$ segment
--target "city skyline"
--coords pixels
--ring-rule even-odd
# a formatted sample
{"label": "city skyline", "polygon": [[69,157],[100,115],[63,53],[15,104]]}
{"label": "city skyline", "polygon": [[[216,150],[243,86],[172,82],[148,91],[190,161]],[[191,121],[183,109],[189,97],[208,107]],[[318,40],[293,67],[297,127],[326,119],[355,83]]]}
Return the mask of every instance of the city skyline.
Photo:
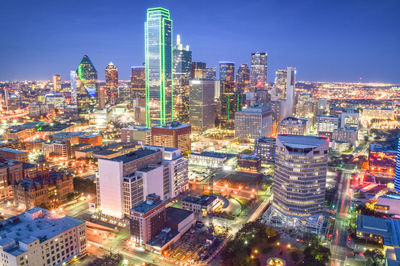
{"label": "city skyline", "polygon": [[[4,39],[9,41],[0,43],[2,61],[0,68],[0,80],[50,80],[54,74],[59,73],[64,81],[69,79],[69,71],[76,68],[76,63],[84,54],[88,54],[97,69],[104,69],[111,60],[119,67],[120,80],[129,80],[130,66],[141,65],[144,61],[144,13],[147,8],[161,6],[169,9],[174,20],[173,40],[179,33],[193,52],[193,61],[201,61],[212,67],[216,67],[219,61],[233,61],[238,66],[243,63],[250,63],[251,53],[267,51],[269,57],[268,64],[268,81],[273,82],[275,70],[289,66],[295,66],[299,71],[299,80],[322,81],[359,81],[361,76],[362,81],[399,83],[398,72],[395,63],[400,56],[395,47],[400,37],[392,33],[399,23],[395,15],[400,8],[400,4],[393,1],[384,1],[378,4],[371,1],[355,1],[349,4],[345,3],[330,2],[325,5],[312,0],[302,4],[292,2],[290,9],[280,3],[255,1],[244,3],[240,10],[224,5],[223,1],[213,4],[212,9],[208,8],[209,2],[205,1],[195,6],[189,3],[157,1],[145,4],[122,1],[114,7],[100,1],[88,12],[89,1],[78,8],[73,6],[64,6],[46,1],[36,4],[27,3],[21,6],[6,0],[1,4],[3,32]],[[46,16],[39,18],[31,17],[41,11],[46,11]],[[17,18],[19,22],[10,26],[10,21]],[[63,10],[62,14],[57,14],[56,10]],[[205,23],[197,24],[197,19],[201,20]],[[103,75],[99,75],[99,80],[104,80]],[[36,67],[39,61],[41,68]]]}

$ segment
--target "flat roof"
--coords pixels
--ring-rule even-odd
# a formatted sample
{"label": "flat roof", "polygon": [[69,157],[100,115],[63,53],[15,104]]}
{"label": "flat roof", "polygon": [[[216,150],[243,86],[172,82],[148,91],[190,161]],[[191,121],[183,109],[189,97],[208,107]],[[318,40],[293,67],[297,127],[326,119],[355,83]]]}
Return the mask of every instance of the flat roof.
{"label": "flat roof", "polygon": [[132,208],[133,211],[136,212],[143,214],[147,213],[148,212],[158,206],[162,204],[164,202],[161,200],[155,201],[151,199],[147,199],[147,200],[139,204]]}
{"label": "flat roof", "polygon": [[54,137],[64,139],[64,138],[68,138],[80,136],[86,133],[84,132],[60,132],[50,135],[50,137]]}
{"label": "flat roof", "polygon": [[194,213],[191,211],[179,208],[171,207],[170,207],[166,208],[167,223],[178,224],[184,220],[192,214]]}
{"label": "flat roof", "polygon": [[203,206],[207,206],[213,202],[213,201],[217,199],[217,197],[213,195],[204,195],[200,197],[195,197],[189,196],[183,199],[182,201],[188,202],[201,205]]}
{"label": "flat roof", "polygon": [[383,244],[389,246],[398,246],[400,243],[400,221],[393,219],[388,219],[371,216],[363,215],[359,215],[357,219],[357,231],[368,234],[372,234],[381,236],[383,240]]}
{"label": "flat roof", "polygon": [[223,159],[224,158],[228,159],[237,156],[233,154],[224,153],[212,152],[202,152],[200,153],[192,153],[189,155],[194,155],[208,157],[219,158]]}
{"label": "flat roof", "polygon": [[0,148],[0,151],[3,151],[13,153],[28,153],[25,151],[23,151],[10,148],[6,147],[2,147],[4,148]]}
{"label": "flat roof", "polygon": [[144,157],[145,157],[149,155],[154,154],[161,151],[149,149],[144,149],[142,148],[121,156],[119,156],[108,160],[123,162],[124,163],[130,162]]}
{"label": "flat roof", "polygon": [[320,137],[311,136],[295,135],[278,135],[277,139],[284,145],[287,146],[294,148],[315,148],[327,142],[327,139]]}
{"label": "flat roof", "polygon": [[182,124],[178,122],[170,122],[172,123],[167,123],[163,125],[157,125],[152,127],[154,128],[171,129],[178,129],[192,126],[189,124]]}
{"label": "flat roof", "polygon": [[[21,242],[25,244],[28,244],[38,240],[42,242],[52,238],[72,228],[85,223],[84,221],[67,216],[61,217],[52,213],[48,210],[36,207],[18,215],[10,218],[4,221],[0,222],[1,236],[0,244],[5,248],[5,251],[15,256],[19,255],[25,252],[25,251],[19,249],[17,242]],[[16,241],[15,245],[4,247],[12,241]]]}

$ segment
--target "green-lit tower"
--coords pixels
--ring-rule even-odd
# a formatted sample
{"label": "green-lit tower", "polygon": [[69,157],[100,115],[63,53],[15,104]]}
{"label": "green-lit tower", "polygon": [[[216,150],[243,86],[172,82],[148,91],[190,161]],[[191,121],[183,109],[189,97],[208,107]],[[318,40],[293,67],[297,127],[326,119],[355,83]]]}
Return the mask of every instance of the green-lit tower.
{"label": "green-lit tower", "polygon": [[96,102],[96,98],[98,94],[97,91],[97,72],[94,66],[88,56],[84,55],[76,71],[77,79],[77,102],[78,110],[79,114],[88,114],[89,112],[94,106]]}
{"label": "green-lit tower", "polygon": [[169,11],[163,8],[151,8],[147,10],[147,19],[145,23],[145,74],[146,80],[145,84],[146,92],[146,125],[149,129],[153,125],[161,125],[172,121],[173,109],[173,97],[172,74],[173,47],[172,42],[172,21],[170,17]]}

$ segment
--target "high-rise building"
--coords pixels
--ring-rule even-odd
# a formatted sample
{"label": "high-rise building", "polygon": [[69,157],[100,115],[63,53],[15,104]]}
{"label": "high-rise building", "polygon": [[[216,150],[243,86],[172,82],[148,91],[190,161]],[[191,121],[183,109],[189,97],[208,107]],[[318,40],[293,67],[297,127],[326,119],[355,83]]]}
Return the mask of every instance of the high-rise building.
{"label": "high-rise building", "polygon": [[279,134],[300,135],[307,135],[310,129],[309,120],[305,118],[287,117],[286,118],[279,122],[277,130],[278,135]]}
{"label": "high-rise building", "polygon": [[250,82],[250,72],[249,68],[247,64],[241,64],[237,72],[236,77],[236,85],[237,91],[241,93],[250,91],[249,90]]}
{"label": "high-rise building", "polygon": [[215,85],[215,81],[211,80],[190,80],[189,101],[190,125],[192,126],[192,130],[202,132],[206,130],[215,126],[216,112],[216,104],[214,98]]}
{"label": "high-rise building", "polygon": [[224,93],[233,93],[235,90],[235,66],[234,62],[225,61],[221,61],[220,63],[219,61],[219,77],[220,83],[221,95]]}
{"label": "high-rise building", "polygon": [[211,80],[216,81],[216,67],[207,67],[205,71],[205,79],[207,80]]}
{"label": "high-rise building", "polygon": [[151,8],[147,10],[147,20],[145,23],[145,63],[146,71],[145,75],[146,79],[146,125],[149,129],[153,125],[162,125],[168,122],[172,122],[173,116],[173,98],[172,75],[172,63],[173,59],[172,50],[172,22],[169,11],[163,8]]}
{"label": "high-rise building", "polygon": [[218,120],[219,126],[226,129],[230,129],[232,130],[234,129],[234,125],[235,113],[242,110],[243,100],[243,96],[241,93],[237,92],[234,92],[230,93],[225,93],[221,94],[220,99],[220,105],[218,115],[219,115]]}
{"label": "high-rise building", "polygon": [[259,137],[261,138],[256,138],[254,142],[254,154],[260,156],[262,162],[267,163],[273,163],[275,158],[275,146],[276,140],[275,138],[267,137]]}
{"label": "high-rise building", "polygon": [[84,55],[76,71],[77,77],[77,97],[78,113],[82,115],[87,114],[94,106],[96,102],[97,92],[97,72],[91,61],[87,55]]}
{"label": "high-rise building", "polygon": [[99,175],[96,183],[98,204],[103,214],[118,218],[129,216],[131,209],[144,200],[146,195],[154,193],[160,196],[162,200],[169,199],[175,197],[188,188],[188,161],[181,155],[181,151],[176,148],[168,148],[152,146],[144,146],[142,148],[121,156],[109,159],[103,158],[99,159]]}
{"label": "high-rise building", "polygon": [[396,163],[395,172],[395,176],[394,180],[395,190],[398,192],[396,193],[400,193],[400,137],[398,141],[397,154]]}
{"label": "high-rise building", "polygon": [[269,137],[272,132],[272,113],[271,109],[263,106],[257,106],[253,107],[249,107],[241,111],[235,113],[235,137],[242,139],[252,139],[264,136],[265,137]]}
{"label": "high-rise building", "polygon": [[[323,221],[320,220],[320,216],[323,211],[325,198],[325,190],[327,170],[328,156],[327,152],[329,147],[328,141],[324,138],[309,136],[287,135],[279,135],[276,140],[275,161],[275,167],[273,187],[274,195],[272,206],[272,210],[275,211],[276,219],[286,226],[303,226],[313,220],[313,225],[305,225],[317,228],[322,227]],[[310,219],[313,215],[315,219]]]}
{"label": "high-rise building", "polygon": [[54,76],[53,74],[53,88],[54,92],[59,92],[61,89],[61,76],[59,74],[55,74]]}
{"label": "high-rise building", "polygon": [[12,217],[0,223],[2,230],[2,240],[0,243],[0,251],[1,265],[63,265],[75,258],[86,254],[87,239],[86,226],[85,221],[70,217],[52,213],[48,210],[37,207],[18,215]]}
{"label": "high-rise building", "polygon": [[206,65],[206,63],[202,62],[192,62],[192,66],[191,79],[205,79],[207,70]]}
{"label": "high-rise building", "polygon": [[71,70],[70,73],[70,81],[71,99],[71,103],[75,105],[77,104],[77,89],[76,76],[77,76],[75,71]]}
{"label": "high-rise building", "polygon": [[107,101],[110,105],[114,105],[118,103],[119,99],[118,92],[118,69],[111,61],[106,68],[105,71],[106,92],[106,97]]}
{"label": "high-rise building", "polygon": [[153,126],[151,134],[152,136],[152,145],[156,146],[169,147],[179,148],[181,150],[182,154],[186,155],[191,152],[191,141],[190,137],[191,131],[191,125],[187,124],[181,124],[178,122],[170,122],[172,123],[167,123],[163,125],[157,126]]}
{"label": "high-rise building", "polygon": [[257,52],[251,54],[251,78],[250,85],[253,90],[253,91],[257,91],[259,89],[265,89],[267,84],[267,53],[265,52]]}
{"label": "high-rise building", "polygon": [[188,45],[185,47],[181,44],[180,39],[180,35],[177,35],[177,43],[173,51],[173,70],[174,104],[174,120],[175,120],[181,123],[189,123],[189,81],[191,76],[192,68],[192,53],[189,49]]}
{"label": "high-rise building", "polygon": [[145,99],[146,90],[145,87],[145,67],[143,66],[132,66],[131,69],[131,81],[130,85],[131,89],[131,98],[134,100],[141,99]]}
{"label": "high-rise building", "polygon": [[317,116],[316,121],[316,125],[317,131],[319,136],[322,136],[332,138],[333,134],[334,131],[339,128],[340,124],[339,118],[338,117],[330,116]]}
{"label": "high-rise building", "polygon": [[284,115],[284,118],[292,115],[294,111],[295,105],[295,93],[296,73],[296,69],[288,66],[286,70],[277,70],[276,75],[275,81],[274,90],[278,99],[284,101],[284,107],[282,111]]}

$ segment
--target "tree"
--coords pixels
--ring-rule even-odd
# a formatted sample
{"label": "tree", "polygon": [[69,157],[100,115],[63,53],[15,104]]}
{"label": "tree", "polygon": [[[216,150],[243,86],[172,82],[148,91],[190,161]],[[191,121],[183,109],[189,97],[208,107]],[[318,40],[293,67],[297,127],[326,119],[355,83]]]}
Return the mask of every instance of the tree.
{"label": "tree", "polygon": [[373,249],[375,250],[367,250],[364,254],[364,255],[367,259],[367,261],[366,265],[369,266],[377,266],[384,265],[385,259],[385,257],[383,253],[378,249]]}

